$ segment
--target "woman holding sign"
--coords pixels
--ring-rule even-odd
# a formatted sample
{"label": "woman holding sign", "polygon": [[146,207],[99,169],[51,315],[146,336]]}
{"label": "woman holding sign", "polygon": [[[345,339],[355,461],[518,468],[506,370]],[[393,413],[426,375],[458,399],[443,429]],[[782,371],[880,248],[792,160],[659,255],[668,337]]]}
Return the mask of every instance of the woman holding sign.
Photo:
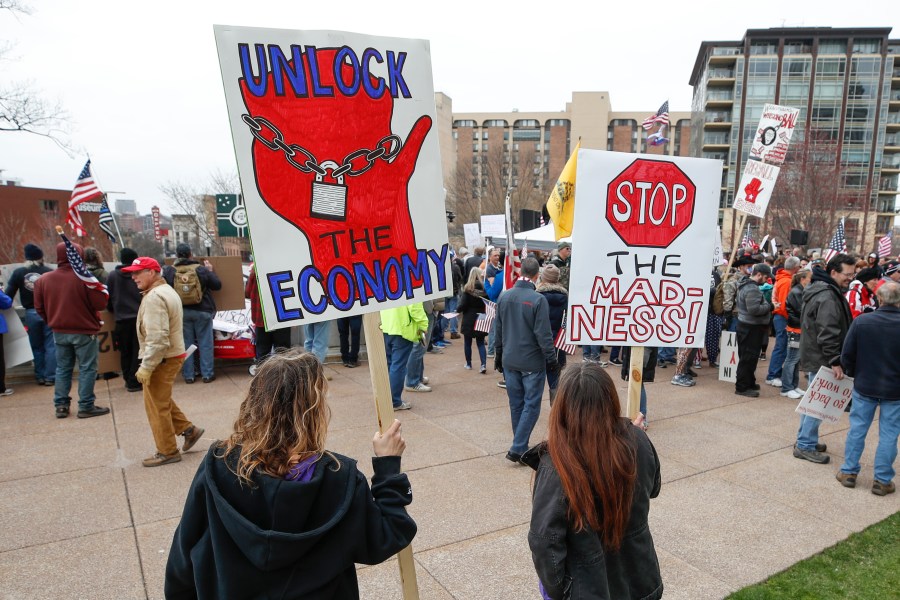
{"label": "woman holding sign", "polygon": [[489,334],[475,329],[476,322],[479,314],[485,314],[486,310],[484,301],[487,296],[484,287],[484,272],[478,267],[473,267],[469,273],[468,279],[462,291],[457,309],[462,316],[461,330],[464,340],[465,369],[472,370],[472,342],[475,341],[480,360],[480,374],[486,374],[486,355],[485,338]]}
{"label": "woman holding sign", "polygon": [[629,598],[656,599],[662,596],[663,586],[655,549],[648,525],[649,500],[659,494],[661,485],[660,464],[653,445],[640,427],[620,416],[619,398],[611,378],[598,364],[576,363],[563,370],[555,402],[551,409],[547,441],[529,450],[521,460],[537,471],[534,482],[532,516],[528,538],[534,563],[546,598]]}

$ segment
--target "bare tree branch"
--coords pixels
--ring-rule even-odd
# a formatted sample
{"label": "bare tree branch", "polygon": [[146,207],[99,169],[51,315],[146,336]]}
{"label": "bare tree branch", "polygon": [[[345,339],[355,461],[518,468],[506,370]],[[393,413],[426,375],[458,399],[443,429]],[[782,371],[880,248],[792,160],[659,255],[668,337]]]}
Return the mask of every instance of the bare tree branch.
{"label": "bare tree branch", "polygon": [[[211,196],[217,194],[236,194],[240,193],[239,179],[236,170],[228,171],[218,169],[210,173],[208,183],[201,186],[177,181],[170,181],[160,186],[159,190],[169,199],[173,214],[179,214],[189,219],[196,229],[199,235],[196,244],[204,243],[208,239],[218,254],[224,254],[224,249],[218,237],[215,210],[215,202],[207,200]],[[194,247],[195,253],[199,249]]]}
{"label": "bare tree branch", "polygon": [[25,243],[26,227],[26,223],[25,218],[21,214],[8,211],[0,212],[0,230],[3,234],[0,238],[0,264],[7,264],[19,262],[19,258]]}

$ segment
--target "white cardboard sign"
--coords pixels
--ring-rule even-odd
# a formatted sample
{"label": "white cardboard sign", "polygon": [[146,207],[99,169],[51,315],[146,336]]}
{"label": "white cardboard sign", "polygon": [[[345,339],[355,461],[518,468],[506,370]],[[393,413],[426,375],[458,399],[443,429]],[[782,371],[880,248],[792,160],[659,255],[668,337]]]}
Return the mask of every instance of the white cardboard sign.
{"label": "white cardboard sign", "polygon": [[703,347],[709,300],[710,265],[697,257],[713,255],[722,165],[720,161],[670,156],[631,154],[583,149],[578,152],[575,197],[575,219],[572,238],[578,249],[572,258],[567,329],[568,342],[576,344],[675,347]]}
{"label": "white cardboard sign", "polygon": [[27,332],[14,308],[10,308],[2,311],[3,318],[5,318],[8,330],[2,337],[3,348],[6,366],[11,367],[28,362],[33,360],[33,354]]}
{"label": "white cardboard sign", "polygon": [[738,354],[738,346],[735,332],[723,331],[720,340],[719,371],[719,380],[734,383],[736,382],[736,371],[739,359]]}
{"label": "white cardboard sign", "polygon": [[471,252],[475,248],[483,245],[484,241],[479,231],[479,225],[476,223],[463,224],[466,245]]}
{"label": "white cardboard sign", "polygon": [[815,377],[809,385],[805,394],[796,408],[796,412],[834,424],[838,423],[844,411],[852,396],[853,386],[853,378],[845,376],[842,380],[837,380],[834,376],[832,369],[822,366]]}
{"label": "white cardboard sign", "polygon": [[300,31],[216,25],[214,29],[231,128],[258,275],[260,298],[268,330],[371,312],[433,298],[447,297],[452,286],[429,45],[425,40],[380,37],[333,31]]}
{"label": "white cardboard sign", "polygon": [[506,236],[506,222],[505,215],[502,214],[498,215],[481,215],[481,234],[483,237],[502,238]]}
{"label": "white cardboard sign", "polygon": [[788,146],[794,131],[799,113],[799,109],[790,107],[771,104],[765,104],[749,155],[750,159],[764,162],[775,165],[780,165],[784,162]]}
{"label": "white cardboard sign", "polygon": [[764,217],[768,205],[778,176],[781,168],[757,160],[749,159],[744,169],[738,189],[736,191],[733,209],[758,217]]}

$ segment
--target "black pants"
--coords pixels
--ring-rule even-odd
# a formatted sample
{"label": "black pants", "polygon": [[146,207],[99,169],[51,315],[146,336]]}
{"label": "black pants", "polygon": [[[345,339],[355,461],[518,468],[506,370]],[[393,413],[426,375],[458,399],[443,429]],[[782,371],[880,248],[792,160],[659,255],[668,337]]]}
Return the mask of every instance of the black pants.
{"label": "black pants", "polygon": [[266,331],[262,325],[256,328],[256,360],[260,361],[271,353],[274,347],[275,350],[289,348],[291,344],[291,328],[284,328],[273,331]]}
{"label": "black pants", "polygon": [[3,334],[0,334],[0,394],[6,390],[5,377],[5,360],[3,344]]}
{"label": "black pants", "polygon": [[339,318],[337,322],[341,355],[343,364],[358,362],[360,342],[360,334],[362,323],[362,315]]}
{"label": "black pants", "polygon": [[755,372],[760,356],[761,350],[768,334],[768,324],[752,325],[738,322],[736,334],[739,360],[737,367],[735,389],[739,392],[752,389],[756,383]]}
{"label": "black pants", "polygon": [[136,326],[136,318],[134,319],[127,319],[117,320],[113,334],[115,343],[120,353],[120,364],[126,386],[131,387],[137,387],[141,385],[134,376],[139,368],[139,344]]}

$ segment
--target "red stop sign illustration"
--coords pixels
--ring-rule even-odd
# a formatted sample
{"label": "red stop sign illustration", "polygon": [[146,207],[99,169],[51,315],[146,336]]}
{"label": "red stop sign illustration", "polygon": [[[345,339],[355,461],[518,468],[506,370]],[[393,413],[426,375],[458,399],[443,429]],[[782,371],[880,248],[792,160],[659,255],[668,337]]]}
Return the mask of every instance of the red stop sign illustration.
{"label": "red stop sign illustration", "polygon": [[620,238],[630,246],[664,248],[669,246],[692,222],[697,188],[687,175],[674,163],[664,161],[637,159],[612,180],[608,185],[606,219]]}

